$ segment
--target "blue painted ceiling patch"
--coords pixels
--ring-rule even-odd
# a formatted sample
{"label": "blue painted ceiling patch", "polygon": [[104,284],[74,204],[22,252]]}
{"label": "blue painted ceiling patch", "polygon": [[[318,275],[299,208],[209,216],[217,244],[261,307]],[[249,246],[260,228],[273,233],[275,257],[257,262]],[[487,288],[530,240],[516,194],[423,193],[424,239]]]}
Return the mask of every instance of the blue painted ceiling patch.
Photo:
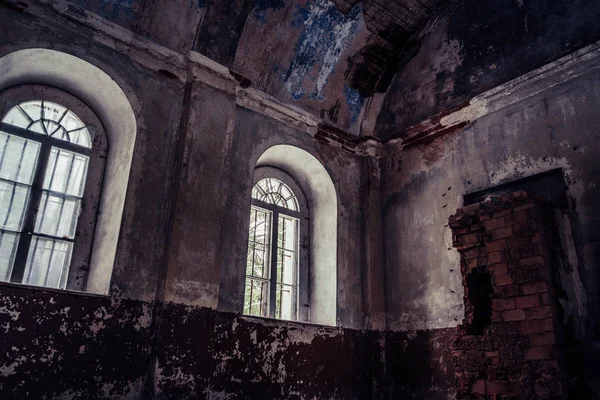
{"label": "blue painted ceiling patch", "polygon": [[[294,21],[294,26],[301,28],[302,32],[296,45],[296,51],[289,68],[283,77],[287,89],[294,99],[301,99],[305,94],[305,86],[312,86],[309,97],[315,99],[322,99],[322,92],[337,64],[343,51],[348,47],[359,30],[359,24],[362,8],[360,4],[356,6],[346,15],[342,14],[333,3],[327,0],[317,0],[306,7],[297,6]],[[320,66],[318,76],[312,79],[309,85],[306,85],[305,79],[308,72],[315,66]]]}

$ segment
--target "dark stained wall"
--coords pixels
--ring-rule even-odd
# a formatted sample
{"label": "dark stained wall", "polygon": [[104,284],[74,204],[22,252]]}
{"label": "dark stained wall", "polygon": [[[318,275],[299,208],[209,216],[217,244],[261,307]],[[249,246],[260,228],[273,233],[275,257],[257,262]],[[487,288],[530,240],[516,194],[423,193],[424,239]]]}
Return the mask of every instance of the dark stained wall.
{"label": "dark stained wall", "polygon": [[389,399],[418,397],[423,399],[446,400],[453,392],[453,372],[450,345],[455,331],[449,330],[405,333],[386,333],[288,323],[241,317],[211,310],[168,303],[158,310],[153,304],[140,301],[36,289],[4,284],[0,287],[0,389],[3,400],[66,399],[78,400],[91,399],[229,399]]}
{"label": "dark stained wall", "polygon": [[397,73],[388,91],[379,116],[376,131],[380,138],[402,137],[403,130],[439,112],[466,102],[476,95],[522,75],[600,39],[600,26],[597,22],[600,15],[600,2],[585,0],[525,0],[493,1],[461,0],[454,3],[438,13],[414,42],[406,48],[401,57]]}

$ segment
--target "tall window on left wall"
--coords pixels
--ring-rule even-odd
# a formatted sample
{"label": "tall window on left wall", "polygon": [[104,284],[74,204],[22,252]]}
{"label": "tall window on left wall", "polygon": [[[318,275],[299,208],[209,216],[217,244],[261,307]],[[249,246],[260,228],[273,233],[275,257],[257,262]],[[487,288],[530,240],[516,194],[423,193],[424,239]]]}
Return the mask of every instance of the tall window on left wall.
{"label": "tall window on left wall", "polygon": [[[77,284],[71,281],[85,279],[87,265],[83,260],[88,260],[92,237],[83,238],[78,244],[78,223],[83,210],[87,207],[95,210],[95,205],[84,204],[93,153],[94,138],[85,123],[71,110],[54,102],[38,100],[24,102],[12,107],[2,119],[0,126],[0,280],[46,287],[65,289],[72,284],[78,289],[84,290],[85,282]],[[93,235],[93,223],[86,222],[86,236]],[[74,261],[79,271],[71,271]]]}

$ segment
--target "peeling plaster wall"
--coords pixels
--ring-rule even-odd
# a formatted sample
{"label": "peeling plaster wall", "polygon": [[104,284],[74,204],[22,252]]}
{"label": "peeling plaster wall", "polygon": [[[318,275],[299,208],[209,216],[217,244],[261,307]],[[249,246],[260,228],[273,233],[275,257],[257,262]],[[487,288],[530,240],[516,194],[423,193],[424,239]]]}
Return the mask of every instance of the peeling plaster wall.
{"label": "peeling plaster wall", "polygon": [[3,400],[165,399],[354,399],[358,400],[415,397],[434,400],[446,400],[454,396],[451,346],[454,330],[391,333],[280,322],[244,317],[203,308],[166,303],[157,314],[152,304],[140,301],[36,289],[3,283],[0,288],[0,385]]}
{"label": "peeling plaster wall", "polygon": [[24,287],[1,285],[0,291],[0,392],[4,400],[46,399],[50,400],[99,399],[139,399],[144,386],[150,358],[151,335],[153,320],[153,304],[135,300],[121,299],[62,292],[47,292]]}
{"label": "peeling plaster wall", "polygon": [[[232,314],[218,313],[204,309],[191,309],[180,306],[168,304],[163,314],[164,322],[161,326],[157,354],[155,375],[156,399],[185,399],[200,398],[223,399],[367,399],[372,397],[372,351],[369,332],[242,318]],[[170,322],[175,320],[180,322],[175,328]]]}
{"label": "peeling plaster wall", "polygon": [[377,121],[376,134],[383,139],[402,136],[407,128],[435,114],[468,101],[474,96],[535,69],[600,39],[600,29],[597,21],[600,16],[600,2],[584,0],[557,0],[549,1],[527,0],[493,1],[464,0],[451,3],[437,13],[413,42],[405,48],[400,58],[397,73],[387,93]]}
{"label": "peeling plaster wall", "polygon": [[[179,400],[197,398],[224,399],[354,399],[359,400],[413,398],[428,400],[449,400],[454,396],[454,371],[450,346],[454,336],[454,330],[445,330],[399,333],[389,333],[276,322],[168,304],[165,308],[160,329],[154,380],[157,399],[175,399]],[[170,321],[181,321],[175,327]]]}
{"label": "peeling plaster wall", "polygon": [[600,74],[595,71],[479,119],[466,128],[441,138],[426,146],[414,147],[398,155],[383,160],[383,212],[386,266],[386,300],[389,329],[396,330],[454,327],[463,319],[462,290],[458,253],[452,249],[451,236],[447,223],[448,217],[463,205],[463,195],[557,168],[563,168],[573,219],[573,228],[582,279],[588,292],[587,357],[591,364],[598,358],[594,343],[598,342],[600,329],[597,324],[600,311],[599,300],[600,211],[597,205],[600,201],[598,165],[600,120],[597,110],[600,103]]}

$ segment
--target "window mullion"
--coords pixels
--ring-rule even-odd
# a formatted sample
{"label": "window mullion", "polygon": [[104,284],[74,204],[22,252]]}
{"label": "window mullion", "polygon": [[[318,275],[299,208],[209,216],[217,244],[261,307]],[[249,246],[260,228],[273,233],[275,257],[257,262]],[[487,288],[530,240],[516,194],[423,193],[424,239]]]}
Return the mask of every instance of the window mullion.
{"label": "window mullion", "polygon": [[23,226],[20,236],[11,277],[11,282],[22,283],[24,273],[26,266],[27,258],[35,225],[36,218],[40,205],[42,194],[42,190],[46,169],[50,156],[52,146],[46,142],[42,143],[31,189]]}
{"label": "window mullion", "polygon": [[269,315],[272,319],[276,317],[277,282],[277,276],[278,246],[278,228],[279,215],[278,211],[274,210],[272,211],[271,248],[271,253],[270,284],[270,288],[269,297],[270,301],[269,306]]}

